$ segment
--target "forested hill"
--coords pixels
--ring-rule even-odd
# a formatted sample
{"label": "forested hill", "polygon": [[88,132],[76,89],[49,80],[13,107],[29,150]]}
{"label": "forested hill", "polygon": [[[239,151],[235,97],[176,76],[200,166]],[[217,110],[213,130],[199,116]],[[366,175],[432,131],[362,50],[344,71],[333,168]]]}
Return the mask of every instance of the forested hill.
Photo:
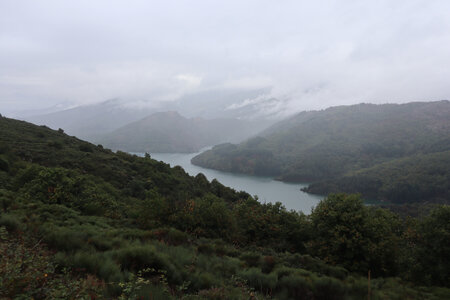
{"label": "forested hill", "polygon": [[[203,175],[189,176],[183,170],[152,159],[108,150],[66,135],[62,130],[57,131],[0,116],[0,299],[297,299],[362,299],[369,294],[374,299],[448,299],[450,292],[448,246],[450,210],[448,206],[437,207],[428,215],[420,219],[403,220],[388,210],[365,206],[357,195],[331,195],[317,206],[309,216],[283,208],[280,204],[261,204],[244,192],[237,192],[215,181],[209,182]],[[368,269],[372,275],[370,293],[367,289]]]}
{"label": "forested hill", "polygon": [[266,127],[267,122],[263,121],[251,121],[235,119],[218,119],[186,118],[173,111],[161,112],[150,115],[138,121],[133,122],[111,132],[91,139],[113,149],[118,149],[131,152],[139,152],[190,153],[197,152],[202,148],[223,142],[239,142],[252,136]]}
{"label": "forested hill", "polygon": [[[318,183],[306,191],[324,194],[333,191],[359,192],[367,196],[394,201],[411,201],[408,192],[402,195],[401,191],[410,189],[419,192],[419,201],[434,199],[440,201],[449,201],[450,167],[448,153],[450,149],[450,101],[434,102],[378,105],[364,104],[334,107],[320,111],[303,112],[287,120],[277,123],[256,137],[238,145],[226,144],[220,145],[193,158],[192,163],[205,167],[234,172],[274,176],[284,181]],[[396,169],[404,158],[410,158],[408,168]],[[441,161],[432,155],[440,153]],[[428,185],[433,180],[433,186]]]}
{"label": "forested hill", "polygon": [[45,125],[53,129],[63,128],[68,134],[76,136],[82,139],[91,141],[93,137],[110,132],[127,124],[145,117],[150,114],[155,112],[155,109],[143,107],[129,107],[124,105],[125,101],[118,99],[111,99],[100,103],[75,107],[60,111],[53,112],[48,114],[25,117],[26,121],[39,125]]}

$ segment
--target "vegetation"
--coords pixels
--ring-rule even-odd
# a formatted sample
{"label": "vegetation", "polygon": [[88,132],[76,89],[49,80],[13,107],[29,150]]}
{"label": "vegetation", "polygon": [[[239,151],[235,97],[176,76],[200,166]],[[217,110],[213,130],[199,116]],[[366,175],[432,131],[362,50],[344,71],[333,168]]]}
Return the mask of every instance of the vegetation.
{"label": "vegetation", "polygon": [[306,182],[314,183],[304,191],[323,195],[333,192],[361,193],[364,197],[398,203],[424,202],[428,201],[448,203],[450,192],[450,121],[450,101],[438,102],[376,105],[366,104],[330,108],[322,111],[303,112],[287,120],[277,123],[256,137],[238,145],[228,144],[219,145],[193,158],[192,163],[205,167],[226,171],[274,176],[283,181]]}
{"label": "vegetation", "polygon": [[361,169],[357,171],[349,173],[341,177],[312,184],[305,189],[306,192],[318,193],[325,191],[330,192],[340,192],[353,193],[362,192],[368,199],[377,199],[388,200],[393,203],[401,204],[406,203],[416,203],[431,199],[435,202],[448,203],[450,196],[450,150],[436,153],[421,154],[395,160],[380,164],[370,168]]}
{"label": "vegetation", "polygon": [[262,204],[244,192],[237,192],[215,181],[209,182],[201,173],[195,177],[188,176],[181,167],[170,168],[167,164],[121,152],[115,153],[68,136],[62,132],[1,117],[0,125],[0,298],[69,299],[138,299],[360,299],[369,296],[367,273],[371,272],[370,299],[444,299],[450,297],[448,248],[450,244],[450,206],[438,206],[425,217],[403,219],[387,210],[364,205],[358,195],[334,194],[324,199],[309,215],[287,210],[280,204]]}

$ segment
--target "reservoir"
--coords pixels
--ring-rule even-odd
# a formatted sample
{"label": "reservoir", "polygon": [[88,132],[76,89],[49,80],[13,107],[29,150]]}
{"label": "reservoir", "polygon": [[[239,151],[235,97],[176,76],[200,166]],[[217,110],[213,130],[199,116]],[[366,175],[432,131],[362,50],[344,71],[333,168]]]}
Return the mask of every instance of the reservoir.
{"label": "reservoir", "polygon": [[[172,167],[177,165],[182,167],[188,174],[194,176],[199,173],[203,173],[209,181],[216,179],[223,184],[238,191],[245,191],[252,195],[256,195],[261,203],[269,202],[273,203],[280,202],[289,210],[293,209],[307,214],[311,213],[311,209],[324,197],[303,192],[299,190],[307,184],[300,184],[286,183],[267,177],[263,177],[239,174],[225,172],[204,168],[191,164],[191,159],[199,153],[183,154],[185,153],[151,153],[151,158],[168,163]],[[143,153],[134,153],[143,157]]]}

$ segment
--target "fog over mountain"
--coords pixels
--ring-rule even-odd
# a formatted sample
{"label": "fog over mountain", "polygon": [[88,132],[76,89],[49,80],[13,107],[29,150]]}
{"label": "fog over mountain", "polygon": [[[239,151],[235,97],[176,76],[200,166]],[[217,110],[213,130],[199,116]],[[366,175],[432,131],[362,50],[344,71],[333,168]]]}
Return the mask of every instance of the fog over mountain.
{"label": "fog over mountain", "polygon": [[[194,106],[186,116],[206,116],[196,103],[205,107],[222,106],[221,97],[198,100],[197,95],[214,94],[218,91],[236,91],[250,94],[238,103],[230,103],[228,109],[244,108],[250,103],[260,113],[286,116],[303,110],[320,109],[335,105],[369,102],[374,103],[422,101],[435,101],[449,98],[450,52],[450,1],[381,1],[371,2],[326,0],[311,2],[285,1],[281,4],[273,1],[196,1],[195,5],[187,1],[135,1],[131,3],[119,1],[17,1],[7,0],[0,3],[0,111],[7,116],[23,117],[37,110],[36,115],[44,113],[43,109],[56,107],[71,108],[81,105],[96,104],[115,98],[124,99],[128,104],[153,107],[157,104],[177,102],[180,107]],[[264,92],[254,94],[255,89]]]}
{"label": "fog over mountain", "polygon": [[[243,138],[250,137],[252,133],[256,133],[255,128],[263,128],[265,124],[269,124],[282,117],[275,108],[279,102],[277,99],[269,98],[266,90],[262,89],[244,91],[233,89],[226,90],[215,90],[187,95],[174,101],[159,102],[150,104],[144,101],[130,101],[126,99],[115,98],[97,104],[83,105],[57,111],[52,107],[49,113],[32,115],[33,111],[15,112],[21,118],[39,125],[45,125],[55,129],[62,128],[69,134],[95,142],[103,140],[100,136],[111,132],[123,126],[141,119],[157,112],[175,111],[189,118],[224,119],[243,120],[235,124],[251,126],[243,128],[234,135]],[[257,97],[267,97],[265,102],[252,103],[248,100]],[[225,138],[226,139],[213,139],[216,143],[237,140]],[[250,122],[256,120],[259,125],[255,127]],[[174,130],[176,125],[168,131]],[[222,131],[229,131],[227,127]],[[207,146],[213,144],[206,144],[201,147]]]}
{"label": "fog over mountain", "polygon": [[205,147],[225,142],[239,142],[252,136],[258,133],[270,124],[264,120],[244,120],[225,118],[214,119],[192,118],[186,118],[174,111],[168,112],[158,112],[140,120],[126,125],[106,134],[94,136],[90,138],[93,142],[99,143],[111,149],[132,152],[169,153],[192,153],[197,152]]}

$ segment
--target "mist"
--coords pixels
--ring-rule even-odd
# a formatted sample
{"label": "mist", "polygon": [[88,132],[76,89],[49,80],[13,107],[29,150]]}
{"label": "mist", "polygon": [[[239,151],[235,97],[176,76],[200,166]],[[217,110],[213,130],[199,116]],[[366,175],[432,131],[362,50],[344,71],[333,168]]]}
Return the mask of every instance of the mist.
{"label": "mist", "polygon": [[[449,98],[450,52],[450,3],[446,1],[379,1],[371,3],[356,1],[277,2],[267,1],[135,1],[131,2],[117,1],[1,1],[0,6],[0,112],[9,115],[31,115],[100,102],[113,98],[121,98],[125,104],[153,107],[181,101],[184,106],[189,106],[195,95],[230,90],[243,92],[261,90],[265,92],[242,99],[230,99],[226,107],[244,107],[250,104],[258,110],[251,113],[285,116],[300,111],[361,102],[380,103],[441,100]],[[216,101],[213,95],[209,101]]]}

